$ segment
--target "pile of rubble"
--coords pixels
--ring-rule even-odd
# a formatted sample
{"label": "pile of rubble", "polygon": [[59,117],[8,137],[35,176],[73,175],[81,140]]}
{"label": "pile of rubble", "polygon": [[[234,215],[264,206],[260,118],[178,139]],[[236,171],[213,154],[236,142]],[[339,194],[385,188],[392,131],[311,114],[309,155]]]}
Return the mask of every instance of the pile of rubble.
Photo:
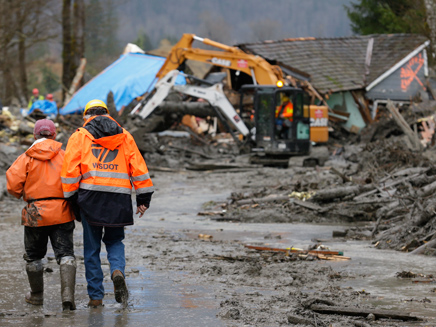
{"label": "pile of rubble", "polygon": [[[352,228],[336,236],[358,239],[371,239],[378,248],[389,248],[408,252],[433,254],[436,250],[431,248],[436,242],[436,201],[433,196],[436,189],[436,168],[433,163],[436,158],[436,148],[433,143],[435,122],[421,116],[429,115],[429,110],[423,110],[415,106],[410,110],[402,112],[402,117],[408,126],[415,124],[415,132],[409,133],[399,123],[395,124],[388,112],[375,123],[371,124],[357,137],[347,144],[342,143],[346,138],[332,140],[329,145],[331,156],[323,167],[312,168],[290,167],[281,178],[274,178],[275,174],[264,170],[255,172],[253,180],[262,179],[262,186],[255,182],[244,185],[242,191],[232,193],[228,203],[212,204],[202,214],[210,214],[213,220],[262,223],[305,222],[327,223],[356,222],[367,222],[366,226]],[[414,136],[419,140],[420,145],[415,142]],[[423,122],[432,122],[428,124],[417,124]]]}
{"label": "pile of rubble", "polygon": [[[233,171],[246,168],[252,172],[247,175],[247,184],[242,186],[242,191],[234,192],[227,203],[211,205],[202,213],[216,220],[247,222],[349,222],[366,221],[368,226],[350,229],[345,237],[373,239],[378,248],[391,248],[404,251],[431,252],[432,241],[436,234],[434,218],[436,214],[436,202],[432,196],[436,189],[436,169],[433,162],[436,157],[434,142],[435,122],[429,116],[433,107],[428,105],[415,106],[401,112],[394,108],[389,108],[359,135],[350,135],[336,127],[327,145],[330,157],[323,167],[309,168],[291,165],[288,169],[275,169],[249,165],[247,155],[240,155],[236,143],[229,134],[206,135],[201,136],[180,125],[167,131],[146,134],[125,117],[119,117],[120,121],[133,135],[151,170],[179,171],[184,169]],[[0,116],[0,170],[5,171],[9,166],[33,141],[33,128],[35,120],[42,117],[21,116],[19,110],[5,109]],[[56,119],[58,131],[57,139],[65,145],[72,132],[83,124],[80,115],[60,116]]]}

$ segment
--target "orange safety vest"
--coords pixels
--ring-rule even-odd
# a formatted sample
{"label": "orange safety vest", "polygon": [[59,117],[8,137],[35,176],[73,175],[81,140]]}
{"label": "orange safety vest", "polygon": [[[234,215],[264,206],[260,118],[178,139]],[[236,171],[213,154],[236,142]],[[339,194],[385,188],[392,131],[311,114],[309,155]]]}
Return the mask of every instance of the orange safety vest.
{"label": "orange safety vest", "polygon": [[[70,197],[76,193],[80,189],[102,192],[107,192],[125,194],[131,194],[133,184],[137,194],[153,192],[154,188],[145,162],[137,147],[132,135],[123,128],[123,132],[115,135],[95,139],[93,135],[84,128],[79,128],[70,138],[66,149],[65,162],[62,169],[62,184],[65,197]],[[87,120],[85,125],[93,119],[99,116],[94,116]],[[107,117],[115,121],[113,117]]]}
{"label": "orange safety vest", "polygon": [[282,114],[284,118],[288,119],[291,121],[293,121],[293,103],[291,102],[287,102],[287,103],[282,105],[277,108],[276,109],[275,116],[276,118],[280,118],[281,113]]}
{"label": "orange safety vest", "polygon": [[6,172],[7,184],[7,188],[8,192],[17,198],[23,196],[23,200],[29,203],[22,209],[22,225],[33,227],[47,226],[60,224],[70,222],[74,219],[69,203],[64,197],[62,187],[60,174],[64,158],[64,151],[61,149],[62,143],[49,139],[41,139],[34,142],[32,146],[16,160]]}

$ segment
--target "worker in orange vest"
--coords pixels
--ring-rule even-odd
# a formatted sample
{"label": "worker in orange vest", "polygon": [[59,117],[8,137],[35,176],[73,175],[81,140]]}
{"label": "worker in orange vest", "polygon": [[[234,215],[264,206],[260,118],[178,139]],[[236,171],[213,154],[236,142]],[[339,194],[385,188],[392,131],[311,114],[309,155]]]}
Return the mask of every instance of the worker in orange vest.
{"label": "worker in orange vest", "polygon": [[83,113],[84,125],[72,134],[68,142],[65,153],[65,159],[61,174],[64,196],[71,199],[73,203],[77,203],[83,228],[85,273],[88,285],[89,307],[95,307],[103,305],[104,290],[103,285],[103,274],[100,259],[101,242],[105,243],[111,276],[113,282],[116,301],[127,306],[128,292],[125,280],[125,254],[123,241],[124,237],[124,227],[133,224],[133,212],[131,196],[132,184],[135,189],[137,210],[141,217],[149,207],[154,188],[145,162],[131,134],[124,129],[109,115],[109,111],[105,103],[100,100],[92,100],[87,103]]}
{"label": "worker in orange vest", "polygon": [[276,122],[276,128],[278,132],[280,138],[287,139],[292,138],[292,133],[293,111],[293,104],[287,96],[284,96],[282,100],[282,104],[276,108],[275,114]]}
{"label": "worker in orange vest", "polygon": [[34,135],[35,141],[25,153],[19,156],[6,173],[8,192],[17,198],[23,197],[27,204],[22,211],[22,225],[24,225],[24,235],[26,270],[31,290],[25,297],[26,302],[35,305],[43,305],[44,282],[43,277],[44,268],[41,260],[46,256],[48,240],[49,238],[57,261],[60,266],[62,310],[75,310],[74,294],[76,270],[76,263],[74,253],[73,232],[75,227],[74,218],[70,205],[64,197],[60,175],[65,153],[61,148],[63,143],[55,141],[56,131],[55,124],[51,120],[43,119],[37,121],[34,128]]}

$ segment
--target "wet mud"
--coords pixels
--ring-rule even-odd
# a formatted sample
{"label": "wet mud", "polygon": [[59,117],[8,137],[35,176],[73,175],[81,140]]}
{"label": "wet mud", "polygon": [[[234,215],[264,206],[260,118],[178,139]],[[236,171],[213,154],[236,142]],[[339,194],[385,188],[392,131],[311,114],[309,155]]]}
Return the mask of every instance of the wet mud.
{"label": "wet mud", "polygon": [[[329,261],[280,253],[257,251],[246,248],[243,244],[260,244],[272,247],[296,247],[305,249],[313,243],[312,239],[331,239],[333,231],[349,229],[355,225],[324,221],[312,224],[285,209],[278,214],[283,220],[272,219],[275,213],[264,209],[256,212],[258,219],[250,223],[217,221],[197,214],[207,206],[228,202],[232,192],[245,192],[253,188],[261,187],[266,178],[278,185],[294,173],[291,169],[270,169],[239,172],[180,172],[176,173],[152,172],[156,190],[151,207],[142,218],[136,217],[134,226],[127,227],[125,240],[127,261],[126,280],[131,295],[126,309],[115,302],[108,264],[103,246],[102,261],[105,278],[104,308],[91,309],[86,307],[88,300],[84,273],[81,223],[77,223],[74,238],[77,259],[76,311],[61,312],[59,270],[51,247],[44,263],[45,298],[43,307],[26,304],[23,297],[29,288],[25,271],[23,236],[23,228],[20,224],[20,213],[23,203],[8,196],[0,204],[0,238],[2,242],[0,249],[0,320],[2,326],[214,326],[436,326],[436,289],[433,283],[412,283],[411,279],[397,278],[397,272],[408,271],[428,275],[434,272],[435,261],[433,257],[413,256],[393,251],[376,249],[369,241],[333,240],[324,244],[333,250],[343,251],[352,260],[344,261]],[[313,303],[361,308],[403,311],[422,318],[422,322],[407,322],[315,313],[309,308]],[[242,210],[239,219],[246,214]]]}

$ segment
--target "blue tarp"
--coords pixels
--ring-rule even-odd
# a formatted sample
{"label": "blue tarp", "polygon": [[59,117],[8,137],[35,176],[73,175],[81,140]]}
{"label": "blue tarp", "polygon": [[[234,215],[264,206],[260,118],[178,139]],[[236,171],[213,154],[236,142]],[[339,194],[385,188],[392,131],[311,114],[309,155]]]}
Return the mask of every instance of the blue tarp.
{"label": "blue tarp", "polygon": [[56,102],[47,100],[38,100],[34,102],[28,112],[28,114],[32,113],[35,109],[39,109],[40,110],[45,114],[50,115],[55,114],[53,115],[57,115],[57,107]]}
{"label": "blue tarp", "polygon": [[[146,91],[151,91],[155,83],[155,76],[165,61],[165,58],[137,53],[128,53],[120,56],[120,58],[87,83],[75,93],[71,99],[59,112],[63,115],[82,112],[87,102],[94,99],[98,99],[106,102],[107,96],[110,91],[113,91],[115,104],[118,111],[129,104],[134,98],[143,95]],[[179,75],[176,84],[186,84],[185,78]]]}

